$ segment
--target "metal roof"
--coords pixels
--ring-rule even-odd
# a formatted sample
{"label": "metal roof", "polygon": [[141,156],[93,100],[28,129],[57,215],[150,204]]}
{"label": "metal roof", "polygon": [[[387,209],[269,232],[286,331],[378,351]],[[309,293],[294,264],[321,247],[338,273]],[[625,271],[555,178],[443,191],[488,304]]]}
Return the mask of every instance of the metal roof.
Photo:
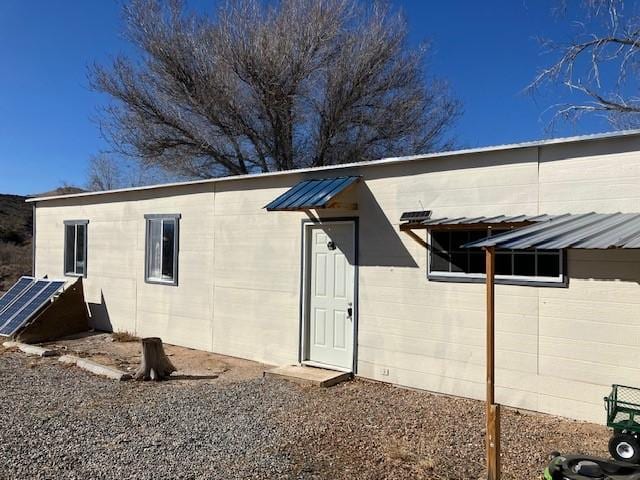
{"label": "metal roof", "polygon": [[540,215],[504,215],[488,216],[466,217],[451,217],[429,218],[418,221],[409,221],[406,225],[418,225],[426,227],[456,225],[473,225],[477,224],[482,225],[505,224],[516,223],[533,223],[546,221],[554,217],[546,214]]}
{"label": "metal roof", "polygon": [[320,208],[326,208],[335,197],[359,181],[361,176],[347,176],[345,177],[307,180],[300,182],[281,195],[264,207],[269,211],[277,211],[304,210]]}
{"label": "metal roof", "polygon": [[26,202],[35,202],[82,197],[131,192],[212,183],[242,180],[258,178],[325,171],[339,171],[343,169],[403,163],[445,157],[486,152],[494,152],[561,144],[592,141],[640,135],[640,129],[630,130],[548,139],[490,146],[438,152],[406,156],[394,157],[335,165],[331,165],[276,172],[257,173],[170,183],[118,189],[43,197],[30,198]]}
{"label": "metal roof", "polygon": [[494,246],[509,249],[557,249],[574,248],[579,249],[640,248],[640,213],[617,213],[607,214],[591,212],[583,214],[566,214],[556,216],[540,223],[519,228],[500,234],[463,245],[465,248]]}

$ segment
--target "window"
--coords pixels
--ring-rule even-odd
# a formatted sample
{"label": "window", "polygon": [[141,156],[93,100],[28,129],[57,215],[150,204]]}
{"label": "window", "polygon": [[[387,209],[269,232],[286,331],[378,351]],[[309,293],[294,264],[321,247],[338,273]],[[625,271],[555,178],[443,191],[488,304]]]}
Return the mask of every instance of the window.
{"label": "window", "polygon": [[145,280],[150,283],[159,283],[171,285],[177,285],[179,222],[180,214],[174,214],[172,215],[145,215],[146,223],[146,250],[145,273]]}
{"label": "window", "polygon": [[78,276],[87,277],[87,234],[88,220],[71,220],[64,222],[65,229],[64,250],[64,274],[70,276]]}
{"label": "window", "polygon": [[[486,271],[485,254],[481,248],[464,249],[460,247],[469,242],[507,231],[503,230],[482,228],[470,230],[435,230],[431,232],[429,268],[428,278],[435,280],[464,281],[483,281]],[[500,283],[564,283],[563,264],[563,253],[559,250],[518,250],[496,249],[495,266],[496,281]]]}

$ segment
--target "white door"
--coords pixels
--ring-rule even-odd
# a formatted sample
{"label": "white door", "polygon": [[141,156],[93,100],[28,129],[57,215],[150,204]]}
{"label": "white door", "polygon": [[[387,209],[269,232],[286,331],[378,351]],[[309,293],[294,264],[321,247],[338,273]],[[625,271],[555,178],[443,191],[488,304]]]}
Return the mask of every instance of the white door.
{"label": "white door", "polygon": [[308,291],[307,352],[306,359],[311,362],[351,370],[353,366],[354,320],[355,260],[355,227],[353,222],[345,222],[310,226],[307,237],[308,249],[307,287]]}

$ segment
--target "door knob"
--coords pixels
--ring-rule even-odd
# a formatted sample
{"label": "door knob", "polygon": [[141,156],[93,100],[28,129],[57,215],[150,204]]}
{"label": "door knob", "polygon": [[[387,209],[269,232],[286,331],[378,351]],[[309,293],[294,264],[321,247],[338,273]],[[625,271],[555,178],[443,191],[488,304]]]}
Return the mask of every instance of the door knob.
{"label": "door knob", "polygon": [[353,313],[352,302],[350,302],[348,303],[347,314],[348,318],[350,318],[351,320]]}

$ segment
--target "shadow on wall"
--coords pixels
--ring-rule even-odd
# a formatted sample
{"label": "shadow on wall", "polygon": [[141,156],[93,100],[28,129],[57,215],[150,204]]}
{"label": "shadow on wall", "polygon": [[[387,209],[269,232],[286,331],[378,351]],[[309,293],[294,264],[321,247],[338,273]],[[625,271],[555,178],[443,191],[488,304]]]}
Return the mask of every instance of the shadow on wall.
{"label": "shadow on wall", "polygon": [[[381,266],[405,268],[418,268],[416,261],[401,239],[402,232],[391,223],[365,182],[360,182],[357,189],[358,212],[350,213],[344,210],[339,212],[319,211],[318,219],[325,220],[338,217],[347,217],[357,213],[359,219],[359,240],[358,265],[363,266]],[[311,219],[316,220],[313,215],[308,214]]]}
{"label": "shadow on wall", "polygon": [[[545,163],[553,161],[576,158],[592,158],[601,155],[617,155],[632,152],[637,152],[640,148],[640,138],[634,135],[626,137],[620,137],[613,139],[601,141],[574,142],[562,144],[548,145],[541,148],[540,163]],[[611,165],[606,161],[599,160],[593,164],[599,164],[604,172],[610,171]]]}
{"label": "shadow on wall", "polygon": [[88,303],[90,314],[90,318],[89,320],[90,326],[97,330],[109,332],[113,332],[113,329],[102,289],[101,292],[101,303]]}
{"label": "shadow on wall", "polygon": [[609,281],[628,282],[635,283],[640,285],[640,250],[632,249],[586,250],[573,250],[569,249],[567,253],[567,273],[569,277],[569,282],[573,279],[603,281]]}

